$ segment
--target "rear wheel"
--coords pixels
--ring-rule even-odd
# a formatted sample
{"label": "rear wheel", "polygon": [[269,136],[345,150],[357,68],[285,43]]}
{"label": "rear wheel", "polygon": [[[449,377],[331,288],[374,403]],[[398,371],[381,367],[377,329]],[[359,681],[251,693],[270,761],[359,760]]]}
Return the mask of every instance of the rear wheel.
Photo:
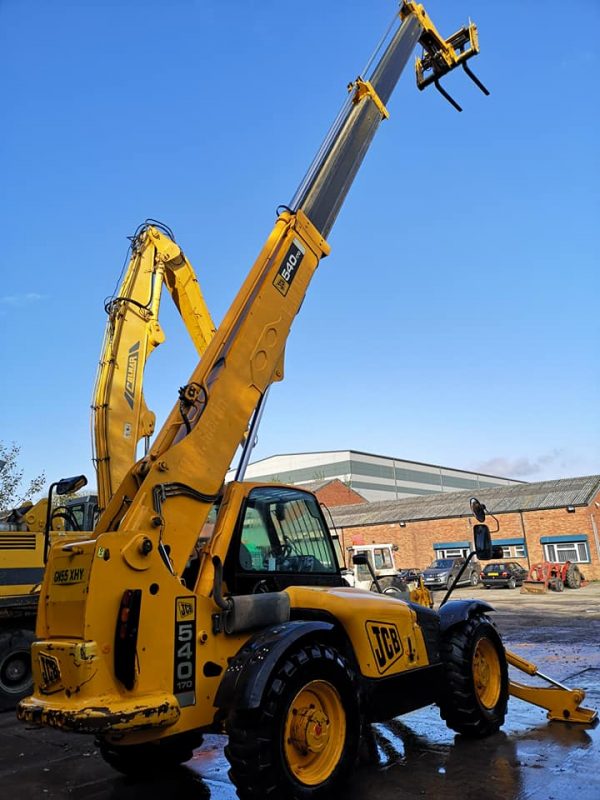
{"label": "rear wheel", "polygon": [[152,777],[175,769],[192,758],[194,749],[200,747],[202,743],[202,735],[190,733],[177,735],[156,741],[134,745],[116,745],[101,739],[96,740],[102,758],[114,769],[127,776],[139,778]]}
{"label": "rear wheel", "polygon": [[31,666],[31,644],[36,640],[33,631],[27,630],[11,630],[0,635],[0,710],[15,708],[18,701],[32,693],[33,689],[33,680]]}
{"label": "rear wheel", "polygon": [[507,583],[507,588],[510,589],[515,589],[516,587],[516,581],[514,577],[510,577]]}
{"label": "rear wheel", "polygon": [[466,736],[480,738],[497,732],[505,719],[508,697],[508,672],[504,648],[499,635],[491,620],[484,614],[478,614],[448,630],[443,636],[441,650],[445,673],[445,680],[440,703],[440,714],[450,728]]}
{"label": "rear wheel", "polygon": [[575,589],[580,588],[582,577],[579,568],[576,564],[570,564],[566,571],[565,580],[566,585],[568,588]]}
{"label": "rear wheel", "polygon": [[478,573],[474,571],[474,572],[471,573],[470,580],[470,584],[473,588],[474,587],[478,585],[480,579]]}
{"label": "rear wheel", "polygon": [[258,800],[267,797],[303,800],[323,797],[337,788],[347,776],[357,756],[360,726],[357,694],[353,675],[346,660],[332,647],[315,643],[300,648],[290,654],[271,678],[259,710],[232,711],[227,723],[229,743],[224,752],[230,764],[229,774],[241,800]]}

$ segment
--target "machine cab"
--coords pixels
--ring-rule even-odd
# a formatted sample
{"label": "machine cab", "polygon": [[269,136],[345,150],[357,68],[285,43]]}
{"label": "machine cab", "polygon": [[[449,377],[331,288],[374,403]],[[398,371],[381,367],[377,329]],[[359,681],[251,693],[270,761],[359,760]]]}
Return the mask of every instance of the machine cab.
{"label": "machine cab", "polygon": [[[280,591],[301,581],[302,585],[337,586],[344,585],[332,538],[317,499],[313,494],[298,488],[271,484],[259,484],[233,483],[228,488],[228,507],[233,506],[239,509],[231,540],[223,561],[223,577],[229,592],[234,595]],[[217,519],[216,533],[224,520]]]}

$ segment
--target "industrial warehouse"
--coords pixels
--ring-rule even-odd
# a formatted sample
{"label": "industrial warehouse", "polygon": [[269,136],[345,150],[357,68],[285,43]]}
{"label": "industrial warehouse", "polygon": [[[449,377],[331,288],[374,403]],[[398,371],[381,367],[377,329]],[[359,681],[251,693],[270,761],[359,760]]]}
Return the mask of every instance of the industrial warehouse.
{"label": "industrial warehouse", "polygon": [[360,494],[368,501],[389,500],[441,492],[453,492],[469,489],[475,492],[481,489],[518,484],[516,480],[469,471],[361,452],[356,450],[341,450],[337,451],[285,454],[276,455],[251,463],[246,472],[247,480],[261,480],[303,485],[316,480],[337,479]]}

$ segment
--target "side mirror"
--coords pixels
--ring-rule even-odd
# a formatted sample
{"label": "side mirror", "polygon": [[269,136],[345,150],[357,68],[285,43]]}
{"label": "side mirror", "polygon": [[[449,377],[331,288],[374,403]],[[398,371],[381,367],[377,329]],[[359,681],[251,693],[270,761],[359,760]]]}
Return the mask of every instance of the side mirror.
{"label": "side mirror", "polygon": [[493,550],[491,536],[489,528],[486,524],[478,524],[473,527],[474,542],[474,546],[477,557],[480,560],[489,560],[493,558],[492,552]]}
{"label": "side mirror", "polygon": [[61,495],[74,493],[87,484],[87,479],[84,475],[81,475],[68,478],[64,478],[58,481],[55,486],[56,494]]}
{"label": "side mirror", "polygon": [[368,561],[368,557],[366,553],[355,553],[352,558],[352,564],[357,565],[368,566],[369,562]]}
{"label": "side mirror", "polygon": [[489,560],[504,559],[503,547],[499,545],[493,545],[489,528],[486,524],[478,524],[473,527],[475,552],[479,560]]}
{"label": "side mirror", "polygon": [[473,514],[479,523],[485,522],[486,514],[486,509],[485,505],[480,502],[476,497],[472,497],[469,502],[471,510]]}

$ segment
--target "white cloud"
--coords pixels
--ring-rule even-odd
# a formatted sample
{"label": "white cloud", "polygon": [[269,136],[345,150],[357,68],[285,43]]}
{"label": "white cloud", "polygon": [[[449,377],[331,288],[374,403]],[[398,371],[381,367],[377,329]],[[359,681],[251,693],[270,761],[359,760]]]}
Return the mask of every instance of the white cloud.
{"label": "white cloud", "polygon": [[15,308],[21,308],[30,304],[43,300],[44,296],[37,293],[32,292],[16,295],[10,295],[0,296],[0,305]]}
{"label": "white cloud", "polygon": [[524,456],[511,457],[497,456],[477,464],[476,469],[480,472],[504,477],[519,478],[529,478],[534,477],[554,466],[559,469],[565,466],[563,458],[564,452],[558,449],[531,458]]}

